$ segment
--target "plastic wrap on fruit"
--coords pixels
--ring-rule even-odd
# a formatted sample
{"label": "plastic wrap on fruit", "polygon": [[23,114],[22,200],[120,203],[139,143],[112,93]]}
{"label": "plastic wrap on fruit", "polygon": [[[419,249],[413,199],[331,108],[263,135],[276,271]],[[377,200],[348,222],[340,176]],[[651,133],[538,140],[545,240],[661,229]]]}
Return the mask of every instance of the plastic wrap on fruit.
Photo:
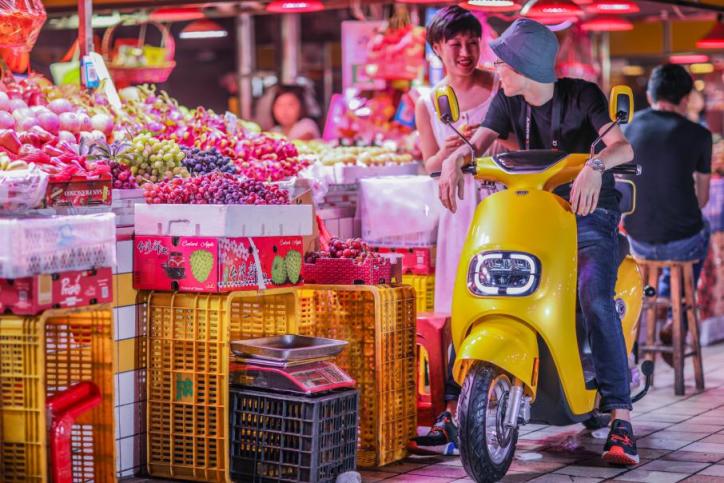
{"label": "plastic wrap on fruit", "polygon": [[0,0],[0,47],[5,48],[22,48],[28,51],[34,46],[41,28],[45,22],[47,15],[41,0]]}
{"label": "plastic wrap on fruit", "polygon": [[7,211],[22,211],[39,206],[45,195],[49,178],[48,174],[39,169],[34,165],[18,160],[13,162],[7,157],[0,154],[0,209]]}

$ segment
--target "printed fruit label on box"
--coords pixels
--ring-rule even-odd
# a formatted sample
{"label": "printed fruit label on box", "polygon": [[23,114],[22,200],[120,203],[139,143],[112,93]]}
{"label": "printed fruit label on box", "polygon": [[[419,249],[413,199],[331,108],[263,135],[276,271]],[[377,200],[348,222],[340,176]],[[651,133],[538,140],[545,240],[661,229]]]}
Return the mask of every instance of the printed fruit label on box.
{"label": "printed fruit label on box", "polygon": [[220,288],[225,289],[245,289],[266,288],[299,283],[301,279],[303,243],[302,237],[256,237],[252,238],[224,238],[219,241],[221,269]]}
{"label": "printed fruit label on box", "polygon": [[301,278],[303,243],[301,236],[275,237],[204,238],[199,237],[144,236],[136,235],[134,247],[134,287],[138,289],[155,290],[174,290],[196,292],[221,292],[262,289],[299,283]]}

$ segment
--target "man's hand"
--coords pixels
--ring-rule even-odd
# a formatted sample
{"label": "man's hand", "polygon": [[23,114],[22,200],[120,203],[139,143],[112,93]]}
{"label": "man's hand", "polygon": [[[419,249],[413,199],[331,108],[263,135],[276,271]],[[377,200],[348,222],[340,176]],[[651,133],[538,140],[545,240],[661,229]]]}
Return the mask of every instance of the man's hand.
{"label": "man's hand", "polygon": [[455,213],[457,208],[456,195],[462,200],[464,199],[464,177],[461,167],[462,159],[458,160],[455,156],[447,159],[443,162],[439,184],[439,196],[443,205],[453,213]]}
{"label": "man's hand", "polygon": [[570,202],[572,210],[576,215],[586,216],[593,212],[597,206],[602,183],[602,173],[596,171],[589,166],[584,166],[574,181],[572,187],[570,197]]}

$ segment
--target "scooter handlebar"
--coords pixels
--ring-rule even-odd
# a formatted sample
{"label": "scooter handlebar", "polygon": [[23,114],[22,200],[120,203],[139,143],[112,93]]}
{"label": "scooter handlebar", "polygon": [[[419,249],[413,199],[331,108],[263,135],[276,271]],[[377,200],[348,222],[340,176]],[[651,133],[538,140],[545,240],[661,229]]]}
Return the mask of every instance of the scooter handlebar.
{"label": "scooter handlebar", "polygon": [[[475,175],[477,171],[477,170],[476,166],[471,164],[472,165],[467,165],[462,167],[462,172],[466,174],[471,174]],[[440,177],[441,173],[440,171],[436,171],[431,173],[430,175],[433,179],[434,178]]]}
{"label": "scooter handlebar", "polygon": [[619,165],[610,169],[609,171],[614,174],[629,175],[639,176],[642,172],[642,166],[637,164],[631,163],[627,163],[625,164]]}

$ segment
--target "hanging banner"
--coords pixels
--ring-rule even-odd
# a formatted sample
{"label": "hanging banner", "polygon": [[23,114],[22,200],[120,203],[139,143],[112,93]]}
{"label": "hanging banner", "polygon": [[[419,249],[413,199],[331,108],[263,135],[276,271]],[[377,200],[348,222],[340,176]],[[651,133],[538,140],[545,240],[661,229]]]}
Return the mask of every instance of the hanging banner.
{"label": "hanging banner", "polygon": [[366,70],[368,53],[367,46],[377,30],[384,25],[384,21],[343,21],[342,26],[342,55],[343,89],[353,87],[363,90],[370,90],[383,89],[385,85],[384,81],[372,79],[366,74]]}

